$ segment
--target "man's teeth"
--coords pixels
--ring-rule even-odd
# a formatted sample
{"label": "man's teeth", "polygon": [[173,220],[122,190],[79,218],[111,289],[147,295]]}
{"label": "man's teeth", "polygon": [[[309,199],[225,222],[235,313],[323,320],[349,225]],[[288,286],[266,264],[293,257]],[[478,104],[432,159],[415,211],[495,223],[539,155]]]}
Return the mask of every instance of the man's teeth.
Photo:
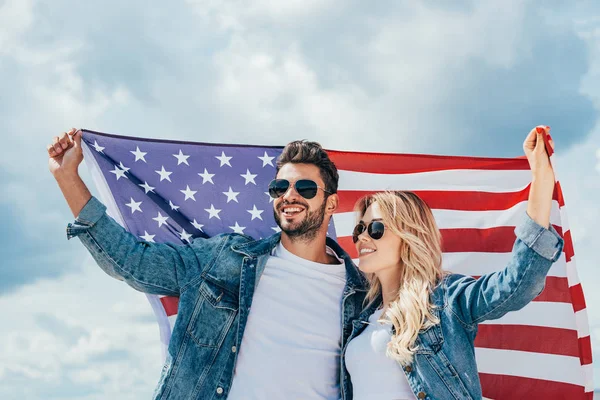
{"label": "man's teeth", "polygon": [[360,254],[372,253],[376,251],[373,249],[366,248],[362,248],[361,250],[360,248]]}
{"label": "man's teeth", "polygon": [[299,212],[303,210],[300,208],[286,208],[282,210],[287,213],[295,212]]}

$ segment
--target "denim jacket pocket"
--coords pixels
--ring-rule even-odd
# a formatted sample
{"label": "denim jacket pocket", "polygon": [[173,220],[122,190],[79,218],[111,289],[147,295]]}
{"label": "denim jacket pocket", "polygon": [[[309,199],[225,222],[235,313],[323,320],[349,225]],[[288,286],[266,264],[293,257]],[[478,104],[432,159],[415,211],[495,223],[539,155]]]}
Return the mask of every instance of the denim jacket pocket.
{"label": "denim jacket pocket", "polygon": [[218,348],[228,332],[238,310],[239,305],[237,297],[221,286],[209,280],[204,280],[199,287],[199,296],[192,316],[188,328],[188,333],[198,346]]}
{"label": "denim jacket pocket", "polygon": [[438,353],[441,349],[443,345],[444,341],[441,325],[439,323],[425,330],[420,331],[416,341],[417,346],[416,353],[419,354],[427,354],[432,355]]}

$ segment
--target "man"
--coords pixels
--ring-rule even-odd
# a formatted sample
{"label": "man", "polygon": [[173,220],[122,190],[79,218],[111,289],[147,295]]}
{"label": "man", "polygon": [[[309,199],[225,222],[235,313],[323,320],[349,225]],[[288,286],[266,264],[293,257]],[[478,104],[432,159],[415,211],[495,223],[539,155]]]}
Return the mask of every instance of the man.
{"label": "man", "polygon": [[299,141],[288,144],[278,160],[276,178],[269,186],[276,221],[282,232],[258,241],[240,234],[224,234],[208,239],[198,238],[188,245],[158,244],[141,241],[105,214],[105,206],[92,196],[78,174],[78,167],[82,160],[81,131],[71,129],[48,146],[49,166],[76,220],[67,227],[68,238],[78,237],[104,271],[141,292],[179,297],[179,311],[169,346],[167,360],[155,393],[156,399],[339,399],[348,382],[340,382],[340,353],[352,329],[352,320],[361,310],[367,282],[336,242],[326,236],[328,224],[338,205],[338,174],[335,166],[318,143]]}

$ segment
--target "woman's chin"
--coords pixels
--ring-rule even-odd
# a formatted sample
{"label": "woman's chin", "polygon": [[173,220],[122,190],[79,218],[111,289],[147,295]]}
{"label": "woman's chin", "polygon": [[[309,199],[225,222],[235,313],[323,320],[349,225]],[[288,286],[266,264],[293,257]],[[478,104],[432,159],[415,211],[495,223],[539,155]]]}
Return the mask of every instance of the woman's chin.
{"label": "woman's chin", "polygon": [[372,265],[370,265],[371,263],[359,260],[358,267],[360,271],[366,274],[371,274],[375,272],[376,271],[376,267]]}

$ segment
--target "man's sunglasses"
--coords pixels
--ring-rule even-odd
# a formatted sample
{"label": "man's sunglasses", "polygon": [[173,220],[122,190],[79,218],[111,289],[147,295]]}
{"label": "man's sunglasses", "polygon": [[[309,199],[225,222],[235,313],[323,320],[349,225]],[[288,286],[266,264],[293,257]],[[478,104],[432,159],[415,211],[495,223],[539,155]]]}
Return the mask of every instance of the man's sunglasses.
{"label": "man's sunglasses", "polygon": [[[322,189],[325,193],[332,194],[330,192],[321,187],[315,182],[311,180],[305,179],[300,179],[295,182],[294,185],[295,190],[297,191],[299,195],[306,199],[311,199],[315,197],[318,191],[318,189]],[[290,186],[290,182],[286,179],[274,179],[269,185],[269,194],[272,198],[276,199],[284,195],[288,191]]]}
{"label": "man's sunglasses", "polygon": [[353,231],[353,242],[357,243],[361,234],[366,230],[368,234],[372,239],[377,240],[381,239],[384,234],[385,228],[384,224],[380,221],[373,221],[367,225],[361,221],[355,227]]}

